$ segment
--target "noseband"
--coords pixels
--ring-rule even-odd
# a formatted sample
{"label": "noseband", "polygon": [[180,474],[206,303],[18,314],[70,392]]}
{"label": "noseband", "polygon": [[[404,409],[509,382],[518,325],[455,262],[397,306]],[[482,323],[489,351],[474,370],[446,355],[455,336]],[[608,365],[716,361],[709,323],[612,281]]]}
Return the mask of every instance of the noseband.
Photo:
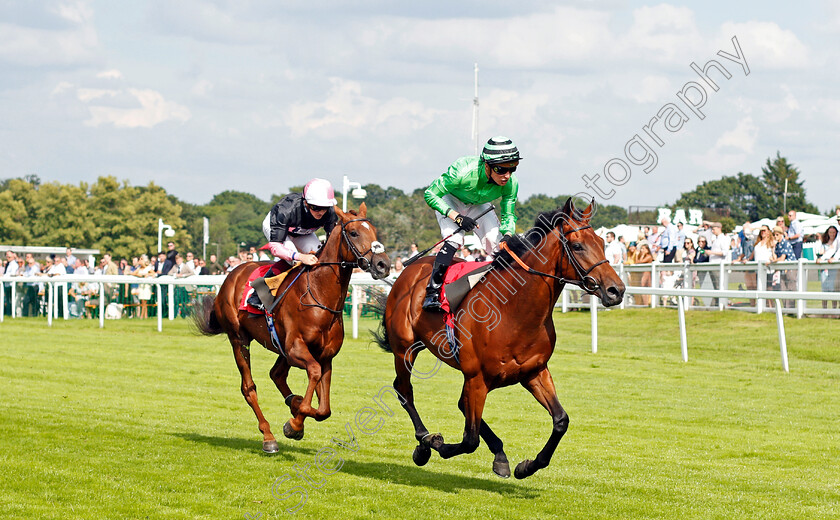
{"label": "noseband", "polygon": [[591,225],[581,226],[562,233],[560,236],[560,241],[566,257],[573,268],[578,279],[570,279],[538,271],[525,264],[503,241],[500,247],[508,252],[515,261],[529,273],[554,279],[564,284],[568,284],[577,286],[590,294],[594,294],[600,289],[600,285],[590,274],[594,269],[604,263],[609,263],[606,259],[600,261],[585,269],[575,257],[569,246],[567,235],[571,233],[581,231],[587,229],[591,229]]}

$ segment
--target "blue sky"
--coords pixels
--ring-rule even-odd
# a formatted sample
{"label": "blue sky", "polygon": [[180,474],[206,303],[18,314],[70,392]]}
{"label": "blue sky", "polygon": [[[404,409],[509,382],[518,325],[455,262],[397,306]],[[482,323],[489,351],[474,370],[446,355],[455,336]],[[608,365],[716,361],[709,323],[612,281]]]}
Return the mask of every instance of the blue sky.
{"label": "blue sky", "polygon": [[[36,173],[44,180],[76,183],[109,174],[141,186],[152,180],[186,201],[202,204],[224,189],[246,190],[265,199],[318,175],[340,184],[341,176],[409,190],[426,185],[457,157],[471,153],[473,63],[480,65],[481,140],[500,134],[513,138],[525,157],[519,169],[521,196],[578,192],[586,188],[581,176],[599,174],[611,158],[623,158],[625,145],[666,103],[679,103],[675,92],[698,78],[688,65],[718,59],[733,76],[727,80],[719,76],[720,91],[709,91],[702,118],[690,117],[680,130],[666,135],[655,169],[647,174],[634,165],[630,178],[606,202],[625,206],[670,203],[700,182],[742,172],[758,174],[765,160],[779,151],[801,169],[809,199],[823,209],[839,203],[840,77],[840,9],[828,2],[528,2],[305,2],[151,1],[117,2],[77,1],[0,2],[0,179]],[[722,49],[732,53],[731,37],[737,36],[751,74],[715,54]]]}

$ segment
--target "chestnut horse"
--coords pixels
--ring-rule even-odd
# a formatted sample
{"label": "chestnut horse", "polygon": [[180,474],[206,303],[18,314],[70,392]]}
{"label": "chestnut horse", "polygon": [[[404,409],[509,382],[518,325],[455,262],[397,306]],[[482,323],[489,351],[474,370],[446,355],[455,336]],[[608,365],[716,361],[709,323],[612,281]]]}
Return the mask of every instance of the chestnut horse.
{"label": "chestnut horse", "polygon": [[[523,460],[515,469],[516,478],[524,478],[547,466],[569,423],[568,416],[559,402],[547,364],[553,352],[556,336],[552,313],[565,283],[578,285],[610,307],[623,300],[624,284],[605,258],[603,240],[596,235],[589,224],[593,210],[592,203],[582,213],[575,210],[569,198],[564,208],[540,214],[534,227],[522,236],[512,236],[503,243],[504,251],[496,256],[491,269],[461,302],[450,340],[445,339],[443,314],[422,311],[426,282],[430,275],[433,257],[425,258],[406,268],[396,281],[389,295],[380,332],[373,335],[380,346],[394,355],[396,377],[394,384],[402,405],[412,419],[418,444],[413,455],[414,462],[421,467],[427,462],[433,448],[445,459],[476,450],[482,437],[495,457],[492,470],[499,476],[510,477],[510,469],[502,442],[482,419],[487,394],[494,389],[520,383],[547,409],[553,419],[553,429],[545,446],[534,460]],[[425,348],[445,363],[463,373],[464,381],[459,407],[466,418],[462,443],[446,444],[440,434],[429,434],[415,407],[411,379],[416,355]]]}
{"label": "chestnut horse", "polygon": [[[198,330],[205,335],[226,334],[232,346],[235,360],[241,375],[241,392],[257,417],[263,437],[263,452],[272,453],[279,451],[278,444],[258,404],[256,387],[251,374],[249,345],[252,339],[279,356],[269,374],[290,409],[292,418],[285,423],[283,431],[286,437],[297,440],[303,438],[305,417],[311,417],[320,422],[330,416],[329,394],[333,359],[338,353],[344,340],[343,309],[353,268],[358,267],[371,273],[374,278],[381,279],[389,274],[390,262],[377,238],[376,229],[366,217],[367,207],[363,202],[358,212],[352,211],[345,213],[336,208],[340,221],[317,254],[319,263],[314,266],[298,266],[291,270],[278,290],[278,294],[286,293],[273,310],[274,324],[282,349],[273,346],[265,317],[238,310],[250,274],[256,268],[270,262],[251,262],[240,265],[230,273],[215,297],[205,297],[194,316]],[[287,376],[291,366],[307,371],[308,385],[303,397],[293,394],[287,383]],[[312,407],[313,393],[317,393],[318,409]]]}

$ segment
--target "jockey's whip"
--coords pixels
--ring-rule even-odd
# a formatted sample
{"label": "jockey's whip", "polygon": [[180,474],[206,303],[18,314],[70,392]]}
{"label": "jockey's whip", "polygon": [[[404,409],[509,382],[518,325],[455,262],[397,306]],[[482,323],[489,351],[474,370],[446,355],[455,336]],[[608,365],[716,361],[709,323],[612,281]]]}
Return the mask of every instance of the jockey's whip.
{"label": "jockey's whip", "polygon": [[[456,234],[462,231],[459,227],[459,230],[452,233],[448,236],[442,239],[423,251],[412,257],[403,263],[404,267],[406,267],[411,264],[419,258],[423,257],[438,245],[447,240]],[[491,204],[488,208],[476,217],[473,219],[477,221],[486,214],[491,211],[495,209],[495,206]]]}

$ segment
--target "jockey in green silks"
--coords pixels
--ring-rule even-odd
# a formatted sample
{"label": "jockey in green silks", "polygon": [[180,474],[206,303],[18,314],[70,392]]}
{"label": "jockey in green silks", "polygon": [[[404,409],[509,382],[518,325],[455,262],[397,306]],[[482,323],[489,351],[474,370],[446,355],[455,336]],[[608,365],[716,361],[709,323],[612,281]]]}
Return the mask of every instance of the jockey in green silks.
{"label": "jockey in green silks", "polygon": [[[489,139],[480,156],[469,156],[460,158],[450,165],[447,171],[432,183],[425,191],[425,199],[428,205],[437,211],[436,215],[443,237],[453,236],[447,239],[436,257],[423,304],[424,310],[441,311],[440,292],[446,271],[456,251],[463,246],[465,233],[474,230],[487,254],[496,252],[503,237],[515,233],[515,207],[518,191],[518,180],[514,174],[521,158],[515,145],[508,137],[498,136]],[[493,210],[477,218],[497,198],[501,198],[501,223]]]}

